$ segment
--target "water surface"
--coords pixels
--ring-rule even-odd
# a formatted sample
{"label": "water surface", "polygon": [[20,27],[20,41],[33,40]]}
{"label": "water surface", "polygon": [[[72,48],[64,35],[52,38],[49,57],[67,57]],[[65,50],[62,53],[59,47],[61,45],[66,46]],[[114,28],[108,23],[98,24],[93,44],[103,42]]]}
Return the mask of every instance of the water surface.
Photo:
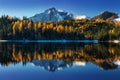
{"label": "water surface", "polygon": [[119,50],[120,48],[120,44],[108,43],[94,43],[88,42],[90,43],[76,42],[78,43],[72,42],[54,42],[56,43],[48,42],[50,43],[43,42],[45,43],[39,42],[41,43],[30,42],[26,43],[22,42],[18,43],[6,42],[4,43],[0,43],[0,76],[1,80],[119,80],[120,68],[120,54]]}

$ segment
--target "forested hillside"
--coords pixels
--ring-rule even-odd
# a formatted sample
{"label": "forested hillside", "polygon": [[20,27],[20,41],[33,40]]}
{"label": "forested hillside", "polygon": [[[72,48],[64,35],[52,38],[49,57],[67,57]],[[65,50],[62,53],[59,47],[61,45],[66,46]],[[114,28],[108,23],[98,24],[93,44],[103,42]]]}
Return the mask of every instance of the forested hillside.
{"label": "forested hillside", "polygon": [[116,40],[114,39],[120,40],[120,22],[116,21],[116,22],[111,20],[93,19],[87,20],[89,19],[81,19],[77,20],[71,19],[73,20],[67,20],[52,22],[36,22],[30,21],[25,18],[22,20],[15,18],[13,18],[9,16],[2,16],[0,19],[0,39],[3,40],[59,40],[63,39],[68,40],[82,40],[87,39],[92,40],[90,39],[103,40]]}

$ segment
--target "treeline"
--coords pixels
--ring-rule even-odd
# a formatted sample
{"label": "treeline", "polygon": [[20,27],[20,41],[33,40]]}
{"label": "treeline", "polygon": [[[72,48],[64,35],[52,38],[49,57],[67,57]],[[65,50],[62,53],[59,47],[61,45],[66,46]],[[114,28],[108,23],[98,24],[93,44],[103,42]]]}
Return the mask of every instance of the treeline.
{"label": "treeline", "polygon": [[15,18],[13,18],[9,16],[2,16],[0,19],[0,39],[3,40],[54,40],[58,39],[75,40],[93,39],[102,40],[116,40],[114,39],[120,40],[120,22],[116,22],[108,20],[102,20],[98,19],[94,20],[90,19],[91,20],[86,19],[76,20],[67,20],[56,22],[33,22],[26,19],[28,18],[25,18],[22,20]]}

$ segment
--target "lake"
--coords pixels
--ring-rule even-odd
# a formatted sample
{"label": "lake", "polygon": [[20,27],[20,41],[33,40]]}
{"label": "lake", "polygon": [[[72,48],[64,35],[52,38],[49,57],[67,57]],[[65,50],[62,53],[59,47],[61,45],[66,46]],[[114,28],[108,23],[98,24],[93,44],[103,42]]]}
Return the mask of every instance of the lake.
{"label": "lake", "polygon": [[120,75],[120,44],[112,43],[100,42],[102,43],[94,42],[96,43],[92,42],[67,42],[67,44],[64,40],[64,42],[19,42],[1,42],[0,45],[0,80],[119,80],[120,78],[119,73]]}

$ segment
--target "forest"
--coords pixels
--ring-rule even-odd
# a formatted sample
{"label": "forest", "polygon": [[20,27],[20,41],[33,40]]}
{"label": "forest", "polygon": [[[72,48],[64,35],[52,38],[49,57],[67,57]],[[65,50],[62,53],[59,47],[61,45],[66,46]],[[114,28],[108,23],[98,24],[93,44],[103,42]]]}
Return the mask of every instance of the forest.
{"label": "forest", "polygon": [[103,41],[114,40],[120,40],[120,22],[116,21],[109,20],[95,19],[79,19],[67,20],[52,22],[35,22],[31,21],[24,17],[21,21],[21,19],[11,17],[7,15],[5,17],[5,15],[0,17],[0,40],[99,40]]}

